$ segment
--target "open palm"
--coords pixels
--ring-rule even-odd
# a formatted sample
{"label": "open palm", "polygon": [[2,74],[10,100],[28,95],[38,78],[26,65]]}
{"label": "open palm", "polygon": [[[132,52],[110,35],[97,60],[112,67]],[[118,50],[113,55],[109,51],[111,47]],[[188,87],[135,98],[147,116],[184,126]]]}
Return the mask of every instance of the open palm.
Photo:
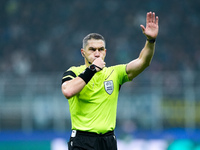
{"label": "open palm", "polygon": [[156,36],[157,38],[159,28],[158,23],[158,17],[157,15],[156,17],[154,12],[152,13],[153,12],[148,12],[146,16],[146,28],[142,25],[139,26],[141,27],[143,32],[146,36],[148,39],[156,39]]}

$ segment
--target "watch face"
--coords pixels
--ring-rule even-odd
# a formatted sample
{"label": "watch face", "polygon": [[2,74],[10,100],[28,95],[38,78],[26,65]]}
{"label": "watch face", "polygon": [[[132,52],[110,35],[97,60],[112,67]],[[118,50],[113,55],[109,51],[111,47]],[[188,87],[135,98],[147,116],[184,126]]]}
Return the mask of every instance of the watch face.
{"label": "watch face", "polygon": [[92,65],[89,67],[93,70],[96,68],[94,67],[96,66]]}
{"label": "watch face", "polygon": [[89,67],[92,71],[96,71],[95,66],[93,63],[92,65],[89,66],[91,67]]}

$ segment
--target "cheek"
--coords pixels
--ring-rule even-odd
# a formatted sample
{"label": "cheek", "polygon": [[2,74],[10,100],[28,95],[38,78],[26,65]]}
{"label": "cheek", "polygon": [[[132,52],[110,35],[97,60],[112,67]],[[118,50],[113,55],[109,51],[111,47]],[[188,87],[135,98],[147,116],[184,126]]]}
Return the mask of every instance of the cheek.
{"label": "cheek", "polygon": [[104,57],[106,56],[106,52],[103,53]]}
{"label": "cheek", "polygon": [[104,59],[106,55],[106,53],[104,53],[101,55],[101,59],[102,57]]}
{"label": "cheek", "polygon": [[93,57],[94,54],[92,53],[88,53],[87,56],[89,57]]}

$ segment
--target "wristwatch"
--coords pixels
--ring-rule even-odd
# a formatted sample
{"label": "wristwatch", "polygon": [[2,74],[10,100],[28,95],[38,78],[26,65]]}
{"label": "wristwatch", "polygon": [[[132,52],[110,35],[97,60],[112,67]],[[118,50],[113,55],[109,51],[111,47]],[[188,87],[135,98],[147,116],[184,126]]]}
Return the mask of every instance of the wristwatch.
{"label": "wristwatch", "polygon": [[146,40],[150,42],[148,43],[155,43],[156,39],[148,39]]}
{"label": "wristwatch", "polygon": [[94,72],[96,72],[96,65],[93,64],[89,66],[89,69]]}

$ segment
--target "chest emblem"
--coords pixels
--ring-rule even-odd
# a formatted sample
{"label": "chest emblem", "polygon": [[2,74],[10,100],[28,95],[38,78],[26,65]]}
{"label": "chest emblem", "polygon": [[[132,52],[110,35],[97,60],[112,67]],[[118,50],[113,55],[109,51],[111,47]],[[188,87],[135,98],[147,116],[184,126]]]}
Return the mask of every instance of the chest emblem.
{"label": "chest emblem", "polygon": [[111,80],[109,81],[104,81],[104,87],[106,92],[110,95],[111,95],[114,89],[113,81]]}

